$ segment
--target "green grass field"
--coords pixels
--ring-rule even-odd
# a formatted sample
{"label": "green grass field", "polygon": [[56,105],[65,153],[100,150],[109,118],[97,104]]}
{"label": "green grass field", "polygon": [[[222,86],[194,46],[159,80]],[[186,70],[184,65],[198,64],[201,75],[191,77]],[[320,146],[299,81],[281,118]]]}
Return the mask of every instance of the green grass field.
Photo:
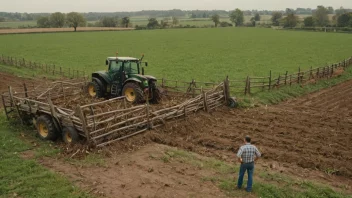
{"label": "green grass field", "polygon": [[[53,149],[48,142],[40,142],[37,148],[32,147],[28,137],[32,132],[28,129],[22,128],[13,124],[13,128],[5,119],[4,112],[0,110],[0,182],[0,197],[53,197],[62,198],[67,197],[78,198],[91,197],[86,193],[82,192],[78,187],[71,183],[64,177],[49,170],[43,167],[34,159],[23,159],[21,156],[21,152],[31,150],[37,157],[46,156],[48,157],[56,154],[58,151]],[[21,136],[26,136],[27,141],[21,140]]]}
{"label": "green grass field", "polygon": [[116,32],[55,33],[46,34],[0,35],[0,42],[3,46],[0,50],[0,54],[17,57],[23,57],[28,60],[55,64],[61,66],[84,70],[88,72],[106,69],[105,60],[106,56],[115,56],[115,52],[119,51],[120,56],[139,56],[144,52],[149,63],[146,73],[155,75],[159,78],[165,78],[189,80],[193,78],[200,80],[218,80],[229,74],[231,79],[244,78],[248,75],[253,76],[267,76],[272,69],[274,76],[287,71],[296,72],[300,66],[302,70],[307,69],[311,66],[319,66],[339,61],[352,55],[352,46],[347,44],[352,42],[352,37],[347,34],[282,31],[258,28],[215,28],[203,29],[178,29],[139,31]]}

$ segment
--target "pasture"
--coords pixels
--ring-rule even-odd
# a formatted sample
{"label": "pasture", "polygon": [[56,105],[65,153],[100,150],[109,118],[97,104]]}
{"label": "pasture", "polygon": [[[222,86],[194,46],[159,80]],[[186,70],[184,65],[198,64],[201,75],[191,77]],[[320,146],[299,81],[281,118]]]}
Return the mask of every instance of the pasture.
{"label": "pasture", "polygon": [[160,78],[164,77],[174,79],[220,80],[227,74],[233,79],[244,78],[248,75],[255,76],[267,76],[271,69],[274,76],[286,71],[293,72],[297,71],[299,66],[303,70],[313,66],[319,66],[339,61],[350,56],[352,46],[347,44],[352,42],[352,37],[347,34],[281,31],[269,29],[251,28],[212,28],[210,29],[174,29],[139,31],[112,32],[56,33],[41,34],[9,35],[0,36],[0,54],[16,57],[23,57],[28,60],[53,64],[64,67],[83,70],[89,72],[106,69],[105,58],[109,56],[115,56],[115,52],[119,50],[119,56],[133,56],[138,57],[144,52],[146,56],[145,60],[149,61],[149,66],[146,70],[146,74],[152,74]]}

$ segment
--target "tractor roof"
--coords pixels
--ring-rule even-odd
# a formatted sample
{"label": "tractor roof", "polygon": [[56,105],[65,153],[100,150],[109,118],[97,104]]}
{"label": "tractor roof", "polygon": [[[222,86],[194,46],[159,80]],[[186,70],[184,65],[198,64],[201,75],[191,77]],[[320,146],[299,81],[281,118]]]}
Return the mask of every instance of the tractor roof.
{"label": "tractor roof", "polygon": [[112,61],[116,60],[116,59],[124,61],[138,61],[139,59],[138,58],[128,57],[116,57],[118,58],[114,57],[108,57],[107,60]]}

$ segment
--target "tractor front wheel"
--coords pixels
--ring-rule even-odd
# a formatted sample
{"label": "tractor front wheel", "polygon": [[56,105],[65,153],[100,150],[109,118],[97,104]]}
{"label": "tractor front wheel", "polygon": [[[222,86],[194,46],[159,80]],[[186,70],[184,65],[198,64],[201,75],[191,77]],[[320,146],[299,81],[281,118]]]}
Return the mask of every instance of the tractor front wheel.
{"label": "tractor front wheel", "polygon": [[90,97],[91,96],[93,98],[99,98],[103,97],[102,89],[96,81],[92,81],[94,82],[90,82],[87,87],[87,91]]}
{"label": "tractor front wheel", "polygon": [[122,91],[122,95],[126,97],[127,101],[128,101],[135,104],[141,103],[144,99],[144,95],[143,91],[140,86],[136,83],[126,83]]}
{"label": "tractor front wheel", "polygon": [[42,115],[37,118],[36,123],[38,134],[41,139],[46,140],[52,140],[52,141],[57,139],[58,135],[57,129],[55,127],[53,119],[48,115]]}

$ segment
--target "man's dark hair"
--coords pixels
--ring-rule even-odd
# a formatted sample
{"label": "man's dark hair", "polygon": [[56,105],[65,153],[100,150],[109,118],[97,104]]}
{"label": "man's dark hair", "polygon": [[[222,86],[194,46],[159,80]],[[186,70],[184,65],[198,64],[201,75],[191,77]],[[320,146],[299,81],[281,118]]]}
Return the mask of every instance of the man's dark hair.
{"label": "man's dark hair", "polygon": [[251,140],[250,136],[246,136],[245,139],[246,142],[250,143],[251,141]]}

